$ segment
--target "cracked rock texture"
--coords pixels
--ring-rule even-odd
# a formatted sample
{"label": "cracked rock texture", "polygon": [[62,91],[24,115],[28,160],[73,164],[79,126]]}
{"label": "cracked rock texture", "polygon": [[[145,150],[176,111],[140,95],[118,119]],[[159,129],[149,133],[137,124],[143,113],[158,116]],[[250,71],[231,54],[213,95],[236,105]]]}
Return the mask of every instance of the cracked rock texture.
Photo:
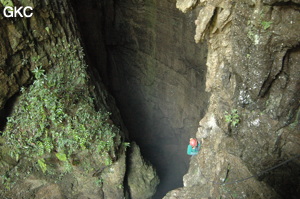
{"label": "cracked rock texture", "polygon": [[[128,197],[126,173],[127,168],[133,168],[137,167],[142,169],[144,175],[150,177],[143,180],[143,191],[148,195],[144,197],[137,189],[141,184],[136,185],[135,177],[142,174],[130,171],[130,193],[140,193],[132,198],[148,198],[152,196],[159,181],[155,171],[149,163],[145,163],[137,145],[133,144],[134,148],[132,155],[124,149],[124,142],[128,135],[123,125],[113,99],[107,92],[97,71],[101,64],[105,65],[105,63],[92,63],[83,76],[90,76],[92,81],[83,85],[81,89],[88,90],[89,96],[81,96],[85,98],[94,97],[95,110],[102,108],[113,113],[108,123],[121,129],[115,137],[114,146],[111,152],[114,156],[112,165],[105,166],[103,157],[96,153],[91,154],[85,150],[75,155],[77,159],[72,162],[72,172],[62,171],[63,165],[50,155],[47,164],[56,169],[43,174],[35,162],[30,162],[24,154],[17,162],[10,157],[6,149],[6,140],[0,135],[0,198],[33,198],[37,199],[88,198],[94,199],[107,198],[121,198]],[[18,18],[14,19],[4,18],[1,13],[0,26],[0,109],[1,132],[5,127],[6,117],[14,113],[14,106],[18,106],[18,96],[22,95],[19,91],[22,86],[30,87],[34,79],[31,71],[35,68],[31,63],[34,58],[39,57],[46,72],[55,67],[59,59],[55,59],[53,55],[57,55],[54,49],[60,46],[66,47],[70,43],[81,46],[81,38],[71,1],[49,0],[41,1],[26,0],[28,1],[13,1],[18,6],[32,6],[35,14],[30,18]],[[126,161],[130,156],[134,161]],[[0,2],[0,10],[4,7]],[[82,162],[81,166],[76,162]]]}
{"label": "cracked rock texture", "polygon": [[[57,18],[58,14],[67,12],[68,8],[68,3],[55,1],[53,2],[46,1],[34,2],[36,3],[29,2],[25,3],[21,3],[21,5],[31,5],[35,11],[34,15],[30,18],[26,19],[12,20],[14,19],[4,18],[1,13],[1,19],[0,24],[1,28],[0,39],[0,105],[0,109],[2,109],[8,99],[18,92],[21,86],[31,83],[31,70],[33,70],[28,64],[30,58],[38,55],[42,58],[43,62],[47,62],[51,53],[52,45],[55,45],[70,36],[75,36],[76,32],[74,20],[72,17],[66,18],[65,17]],[[0,4],[2,10],[3,6]]]}
{"label": "cracked rock texture", "polygon": [[151,165],[143,159],[140,152],[140,148],[133,142],[131,145],[131,151],[129,159],[130,163],[129,162],[128,175],[128,183],[130,195],[131,199],[150,198],[156,190],[156,185],[159,184],[159,179],[157,175],[155,175],[156,173]]}
{"label": "cracked rock texture", "polygon": [[[298,157],[300,152],[299,118],[300,114],[300,97],[299,93],[300,83],[300,13],[300,1],[225,1],[198,1],[197,6],[201,7],[196,23],[195,42],[206,40],[208,45],[206,88],[211,94],[209,108],[204,118],[200,121],[198,130],[196,134],[198,139],[204,138],[201,152],[195,157],[191,159],[189,171],[184,177],[184,186],[168,193],[164,198],[264,198],[300,198],[299,167],[300,161]],[[225,111],[230,112],[236,108],[240,122],[235,126],[225,121]],[[291,159],[289,163],[265,173],[260,173],[284,161]],[[186,11],[193,1],[186,1],[186,6],[182,11]],[[250,179],[243,181],[243,179],[255,175]]]}
{"label": "cracked rock texture", "polygon": [[[148,0],[98,1],[90,0],[83,3],[79,0],[65,1],[56,0],[55,1],[25,1],[35,8],[34,17],[27,19],[0,19],[0,121],[4,122],[17,98],[21,86],[28,86],[33,82],[32,67],[28,61],[33,57],[40,56],[46,70],[53,66],[49,64],[53,46],[61,45],[63,40],[76,40],[82,35],[83,44],[88,54],[89,72],[95,87],[96,105],[105,107],[113,112],[112,121],[123,130],[118,137],[122,141],[128,138],[113,99],[106,92],[101,80],[114,96],[133,139],[142,146],[141,150],[132,142],[132,149],[125,153],[121,144],[116,147],[117,158],[111,167],[100,167],[98,154],[87,155],[83,153],[80,157],[92,160],[92,171],[86,173],[82,168],[74,166],[73,172],[63,176],[55,176],[60,183],[48,177],[43,176],[34,166],[30,175],[14,184],[12,190],[6,190],[4,183],[0,184],[0,198],[150,198],[154,193],[158,179],[153,168],[141,157],[140,152],[155,163],[158,174],[162,176],[159,191],[154,197],[168,199],[182,198],[199,199],[214,198],[261,199],[300,198],[300,162],[299,158],[300,150],[300,66],[300,0]],[[23,161],[18,162],[11,160],[3,149],[6,141],[1,139],[0,173],[2,179],[18,165],[22,168]],[[188,138],[193,136],[203,141],[200,153],[190,159],[185,153]],[[291,160],[286,164],[275,167],[286,160]],[[102,177],[96,186],[95,181],[98,176]]]}
{"label": "cracked rock texture", "polygon": [[175,1],[148,0],[138,1],[124,0],[126,1],[115,1],[114,8],[114,13],[109,12],[105,19],[110,19],[103,30],[106,34],[106,45],[108,50],[109,66],[106,71],[108,78],[107,85],[115,98],[131,137],[141,148],[141,154],[155,166],[160,178],[160,183],[154,198],[161,198],[170,190],[182,186],[182,177],[188,170],[189,157],[186,153],[187,142],[197,129],[199,118],[203,117],[208,103],[208,94],[205,90],[206,57],[207,49],[204,43],[196,44],[193,39],[195,25],[194,20],[197,10],[185,15],[176,8]]}

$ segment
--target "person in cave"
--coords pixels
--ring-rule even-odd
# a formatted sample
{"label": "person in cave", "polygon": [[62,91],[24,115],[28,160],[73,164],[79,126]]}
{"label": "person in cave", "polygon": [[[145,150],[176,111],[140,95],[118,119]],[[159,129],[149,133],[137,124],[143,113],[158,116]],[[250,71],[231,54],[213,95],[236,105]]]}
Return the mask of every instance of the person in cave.
{"label": "person in cave", "polygon": [[193,155],[191,156],[197,155],[200,149],[200,142],[196,141],[198,140],[194,138],[190,138],[189,144],[187,148],[187,154],[189,155]]}

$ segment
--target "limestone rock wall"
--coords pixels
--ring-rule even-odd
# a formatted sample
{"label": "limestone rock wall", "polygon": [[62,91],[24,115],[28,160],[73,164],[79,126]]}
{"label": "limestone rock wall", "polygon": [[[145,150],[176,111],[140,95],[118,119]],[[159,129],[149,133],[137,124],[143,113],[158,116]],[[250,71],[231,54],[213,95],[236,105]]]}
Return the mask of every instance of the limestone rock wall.
{"label": "limestone rock wall", "polygon": [[[10,157],[6,149],[6,141],[1,134],[0,143],[0,176],[1,180],[0,197],[5,198],[118,198],[128,197],[126,190],[125,177],[127,166],[127,156],[131,155],[125,151],[124,142],[127,138],[126,131],[120,120],[119,114],[113,99],[106,91],[97,70],[101,64],[105,65],[105,62],[92,63],[86,72],[81,75],[85,77],[89,76],[91,81],[77,90],[84,89],[89,96],[82,95],[83,99],[94,97],[95,108],[94,113],[101,108],[114,113],[108,121],[111,125],[121,129],[114,139],[113,160],[111,166],[105,166],[103,157],[96,153],[91,154],[86,151],[77,154],[72,161],[72,172],[63,172],[63,163],[58,161],[54,154],[48,154],[47,161],[54,168],[53,173],[43,173],[35,162],[30,162],[26,156],[22,157],[17,161]],[[32,18],[23,18],[9,19],[1,16],[0,25],[0,97],[1,131],[5,129],[6,117],[16,113],[12,111],[18,104],[21,86],[30,87],[34,79],[32,71],[35,67],[32,61],[39,59],[46,72],[61,65],[56,57],[59,53],[59,48],[67,47],[69,43],[79,46],[83,45],[77,24],[77,20],[73,10],[74,2],[57,0],[51,1],[27,1],[13,1],[16,6],[32,6],[34,10]],[[150,188],[145,180],[144,190],[148,190],[147,197],[153,195],[158,181],[152,182]],[[156,174],[151,165],[147,164],[147,169],[145,173],[157,178]],[[136,161],[131,166],[144,161],[139,153],[135,155]],[[87,163],[88,165],[78,167],[78,162]],[[132,182],[132,192],[136,191]],[[0,3],[1,11],[4,6]],[[137,145],[134,150],[139,150]]]}
{"label": "limestone rock wall", "polygon": [[[34,15],[30,18],[19,18],[15,19],[11,18],[4,18],[1,13],[1,32],[0,39],[1,45],[0,58],[0,88],[0,108],[2,109],[9,98],[19,91],[20,87],[30,83],[31,73],[28,59],[35,56],[40,56],[45,62],[50,61],[51,50],[51,46],[57,45],[57,43],[61,43],[63,39],[68,40],[77,35],[73,17],[65,17],[67,12],[69,12],[69,7],[67,2],[57,1],[46,1],[34,2],[30,1],[27,3],[19,3],[15,6],[32,6],[34,10]],[[3,9],[3,5],[1,5],[1,9]]]}
{"label": "limestone rock wall", "polygon": [[157,184],[159,184],[159,179],[154,169],[151,164],[143,159],[140,152],[140,148],[135,144],[137,143],[132,142],[131,145],[128,168],[127,177],[128,184],[130,196],[130,198],[134,199],[147,198],[151,198],[155,192]]}
{"label": "limestone rock wall", "polygon": [[[299,154],[299,88],[300,84],[299,51],[299,22],[299,1],[210,1],[200,0],[196,7],[200,7],[199,15],[195,21],[196,27],[195,41],[207,40],[208,46],[208,57],[207,61],[206,90],[211,93],[210,102],[207,114],[200,122],[197,134],[198,139],[204,138],[203,146],[200,153],[191,161],[189,171],[184,177],[184,187],[170,192],[163,198],[219,198],[298,198],[300,194],[299,189],[299,170],[299,158],[292,159]],[[178,1],[176,6],[184,12],[195,7],[193,1]],[[260,172],[272,167],[285,160],[293,159],[288,163],[269,172],[261,174]],[[226,115],[233,120],[233,114],[240,118],[236,125],[226,122]],[[255,177],[235,183],[235,181],[244,179],[254,175]]]}
{"label": "limestone rock wall", "polygon": [[114,1],[115,12],[108,15],[105,30],[109,61],[107,72],[109,79],[108,86],[115,97],[122,114],[125,123],[130,133],[130,137],[140,146],[142,154],[155,166],[160,177],[160,183],[156,197],[161,199],[167,191],[182,185],[182,177],[188,168],[189,157],[186,153],[187,142],[197,129],[199,119],[204,115],[208,102],[208,95],[205,91],[205,77],[206,69],[205,65],[207,50],[205,44],[195,44],[193,40],[194,30],[194,18],[197,11],[191,12],[188,16],[181,13],[175,8],[175,1],[148,0],[144,1],[126,1]]}

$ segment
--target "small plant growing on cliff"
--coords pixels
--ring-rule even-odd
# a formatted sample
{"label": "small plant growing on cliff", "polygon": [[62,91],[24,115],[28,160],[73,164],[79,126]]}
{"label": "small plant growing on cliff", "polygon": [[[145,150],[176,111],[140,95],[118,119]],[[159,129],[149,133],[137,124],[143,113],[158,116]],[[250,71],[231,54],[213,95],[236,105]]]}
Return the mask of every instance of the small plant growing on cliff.
{"label": "small plant growing on cliff", "polygon": [[272,23],[271,21],[261,21],[261,24],[264,30],[267,30],[269,27],[270,29],[270,27]]}
{"label": "small plant growing on cliff", "polygon": [[236,127],[239,122],[240,122],[240,117],[239,117],[237,109],[232,109],[230,113],[226,111],[225,112],[225,121],[229,123],[232,127]]}

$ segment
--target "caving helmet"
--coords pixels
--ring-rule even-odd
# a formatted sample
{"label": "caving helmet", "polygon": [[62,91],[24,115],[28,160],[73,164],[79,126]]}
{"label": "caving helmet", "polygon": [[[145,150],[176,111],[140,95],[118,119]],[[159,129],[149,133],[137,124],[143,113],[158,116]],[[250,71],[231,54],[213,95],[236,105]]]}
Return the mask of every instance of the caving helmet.
{"label": "caving helmet", "polygon": [[194,138],[190,138],[190,142],[189,143],[192,147],[196,147],[197,145],[198,144],[196,139]]}

